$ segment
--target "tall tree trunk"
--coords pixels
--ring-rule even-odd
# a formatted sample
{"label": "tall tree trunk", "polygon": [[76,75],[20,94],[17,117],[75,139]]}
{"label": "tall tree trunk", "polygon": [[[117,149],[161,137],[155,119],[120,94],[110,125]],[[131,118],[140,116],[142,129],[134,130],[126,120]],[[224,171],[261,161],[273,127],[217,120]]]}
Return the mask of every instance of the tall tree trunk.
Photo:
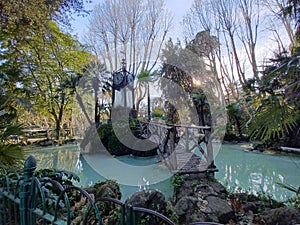
{"label": "tall tree trunk", "polygon": [[229,32],[229,36],[232,48],[234,58],[236,66],[238,76],[240,83],[241,84],[243,85],[246,81],[244,73],[241,68],[240,63],[240,62],[237,52],[235,41],[232,33],[230,32],[232,31],[227,31]]}
{"label": "tall tree trunk", "polygon": [[80,95],[76,92],[76,98],[82,111],[86,118],[90,126],[91,124],[92,126],[92,122],[90,118],[89,117],[88,113],[86,111],[84,104]]}
{"label": "tall tree trunk", "polygon": [[54,122],[56,122],[55,133],[55,139],[58,140],[59,140],[60,136],[60,121],[57,117],[57,120]]}
{"label": "tall tree trunk", "polygon": [[100,123],[100,119],[99,106],[98,98],[96,98],[95,103],[95,123],[97,127]]}

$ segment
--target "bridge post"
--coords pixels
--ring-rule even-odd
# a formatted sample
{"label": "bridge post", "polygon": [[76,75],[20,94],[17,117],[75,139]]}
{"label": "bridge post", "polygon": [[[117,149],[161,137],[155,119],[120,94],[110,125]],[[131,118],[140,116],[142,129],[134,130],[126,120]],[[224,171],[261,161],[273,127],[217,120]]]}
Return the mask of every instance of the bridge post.
{"label": "bridge post", "polygon": [[173,124],[170,131],[169,141],[170,139],[170,162],[171,162],[170,164],[172,168],[170,169],[175,170],[179,169],[177,167],[177,159],[175,151],[175,144],[176,132],[176,128]]}
{"label": "bridge post", "polygon": [[[207,159],[209,163],[208,168],[209,169],[216,169],[216,165],[215,167],[214,163],[213,146],[212,147],[211,131],[210,129],[205,131],[205,140],[207,151]],[[214,176],[214,172],[212,172],[213,178]]]}
{"label": "bridge post", "polygon": [[22,181],[21,179],[20,184],[20,209],[21,225],[29,225],[31,224],[29,212],[29,208],[30,192],[31,183],[35,169],[36,169],[36,161],[34,157],[33,156],[29,156],[26,160],[24,165]]}
{"label": "bridge post", "polygon": [[187,127],[183,128],[185,129],[186,138],[185,143],[185,152],[189,152],[189,128]]}

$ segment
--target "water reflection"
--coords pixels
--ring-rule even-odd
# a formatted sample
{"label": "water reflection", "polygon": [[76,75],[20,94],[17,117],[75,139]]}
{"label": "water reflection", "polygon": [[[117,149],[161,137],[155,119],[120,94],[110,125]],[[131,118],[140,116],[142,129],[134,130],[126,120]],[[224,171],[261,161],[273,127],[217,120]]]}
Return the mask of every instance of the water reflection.
{"label": "water reflection", "polygon": [[[74,183],[78,186],[85,187],[90,186],[97,182],[106,180],[107,179],[96,171],[94,169],[85,159],[90,157],[95,158],[99,166],[104,165],[109,165],[108,160],[104,158],[101,160],[101,155],[82,156],[77,146],[75,145],[71,145],[69,146],[64,146],[43,148],[39,148],[32,150],[27,153],[28,155],[32,155],[36,158],[38,167],[37,169],[47,168],[51,168],[64,169],[76,173],[80,179],[80,183]],[[126,185],[120,185],[123,200],[135,192],[140,190],[151,189],[159,189],[165,194],[168,199],[170,199],[172,195],[172,189],[170,179],[157,183],[153,184],[153,176],[158,173],[153,170],[151,176],[145,175],[138,176],[140,171],[136,171],[136,174],[130,174],[130,177],[134,179],[136,176],[136,186]],[[131,165],[135,165],[139,166],[155,164],[157,158],[150,157],[142,158],[130,156],[125,156],[117,158],[120,161]],[[107,168],[111,170],[114,170],[114,168]]]}
{"label": "water reflection", "polygon": [[37,162],[38,169],[47,168],[57,168],[66,170],[74,172],[77,172],[76,169],[80,164],[79,159],[80,153],[76,145],[67,145],[65,146],[52,147],[34,148],[27,152],[27,155],[32,155],[36,158]]}
{"label": "water reflection", "polygon": [[238,146],[234,145],[223,145],[221,150],[218,155],[215,162],[219,170],[215,177],[231,190],[241,189],[245,191],[249,191],[255,193],[262,192],[274,197],[276,199],[282,201],[286,200],[289,197],[294,196],[294,193],[287,190],[279,186],[276,182],[283,182],[292,185],[296,187],[300,186],[299,171],[300,173],[300,157],[292,154],[286,155],[270,155],[259,153],[244,151]]}
{"label": "water reflection", "polygon": [[[233,190],[237,188],[256,193],[263,192],[272,196],[278,200],[284,201],[289,197],[294,196],[294,193],[286,190],[275,183],[282,182],[292,185],[296,187],[300,186],[299,171],[300,173],[300,157],[295,155],[268,155],[259,153],[243,151],[238,145],[223,145],[215,161],[216,166],[220,170],[216,174],[216,178],[229,189]],[[79,148],[75,145],[70,146],[52,147],[31,150],[28,154],[34,155],[37,160],[38,168],[56,168],[68,170],[77,174],[81,180],[78,186],[89,186],[96,182],[105,180],[105,178],[95,171],[80,154]],[[142,189],[156,188],[160,190],[170,198],[172,194],[172,188],[169,180],[155,184],[151,184],[152,178],[149,176],[143,175],[135,181],[137,186],[121,185],[121,189],[123,194],[123,199],[135,192]],[[124,163],[136,165],[141,165],[155,163],[155,158],[150,158],[140,159],[136,157],[128,156],[117,158]]]}

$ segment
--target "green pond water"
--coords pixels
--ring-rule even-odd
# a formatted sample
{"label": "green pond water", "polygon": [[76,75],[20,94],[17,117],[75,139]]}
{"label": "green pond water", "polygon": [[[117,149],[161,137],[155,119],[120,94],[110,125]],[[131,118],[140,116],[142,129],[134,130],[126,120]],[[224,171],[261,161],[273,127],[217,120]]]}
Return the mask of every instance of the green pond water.
{"label": "green pond water", "polygon": [[[78,186],[86,187],[98,181],[102,181],[106,179],[112,179],[121,184],[122,198],[124,200],[133,193],[139,190],[155,188],[161,190],[169,199],[172,195],[172,187],[169,177],[171,175],[165,166],[156,163],[156,157],[146,157],[144,158],[131,156],[113,157],[101,154],[87,155],[80,154],[79,148],[75,145],[67,145],[67,146],[40,148],[31,150],[27,153],[34,156],[37,160],[38,168],[53,168],[64,169],[76,173],[80,178],[80,183],[77,183]],[[240,189],[255,193],[262,192],[271,196],[280,201],[284,201],[295,194],[279,186],[276,182],[282,182],[292,185],[296,187],[300,186],[300,156],[291,154],[272,155],[245,151],[238,145],[223,144],[215,160],[215,164],[219,170],[216,174],[217,179],[230,190],[236,190]]]}

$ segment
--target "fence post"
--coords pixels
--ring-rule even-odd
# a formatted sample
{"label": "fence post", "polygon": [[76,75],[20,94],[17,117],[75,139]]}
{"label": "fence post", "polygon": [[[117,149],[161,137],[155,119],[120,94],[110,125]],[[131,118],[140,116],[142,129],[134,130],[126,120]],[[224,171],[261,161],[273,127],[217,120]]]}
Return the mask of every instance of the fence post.
{"label": "fence post", "polygon": [[20,211],[21,221],[21,225],[28,225],[32,222],[29,221],[30,216],[29,215],[29,209],[30,191],[31,181],[35,170],[36,168],[36,161],[34,157],[33,156],[29,156],[26,160],[24,165],[22,181],[21,179],[20,184]]}
{"label": "fence post", "polygon": [[126,210],[129,210],[125,213],[127,214],[127,218],[125,224],[128,225],[136,225],[135,214],[134,209],[133,211],[133,207],[132,205],[128,205],[124,207],[126,207]]}

